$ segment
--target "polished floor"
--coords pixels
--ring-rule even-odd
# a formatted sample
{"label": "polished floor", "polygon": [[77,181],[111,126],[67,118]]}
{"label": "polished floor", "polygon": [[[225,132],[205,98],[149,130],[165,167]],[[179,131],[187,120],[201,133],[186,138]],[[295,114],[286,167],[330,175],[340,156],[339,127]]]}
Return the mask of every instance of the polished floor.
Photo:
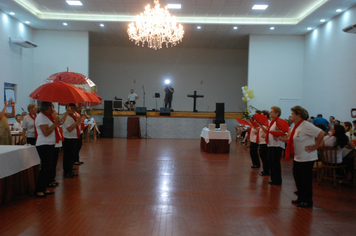
{"label": "polished floor", "polygon": [[61,163],[58,164],[57,181],[61,184],[52,190],[56,193],[43,200],[29,196],[19,197],[9,204],[0,207],[0,235],[136,235],[140,236],[157,235],[207,236],[234,235],[356,235],[356,189],[346,186],[333,187],[331,183],[325,183],[320,186],[314,181],[314,207],[310,209],[300,209],[290,203],[297,197],[293,194],[295,188],[292,176],[292,161],[282,161],[283,175],[283,186],[268,186],[269,177],[258,176],[259,169],[250,169],[249,149],[238,143],[231,143],[229,154],[213,154],[205,153],[200,150],[200,140],[143,139],[131,140],[115,138],[94,140],[90,143],[85,143],[81,152],[81,160],[86,162],[78,168],[79,177],[72,179],[62,179]]}

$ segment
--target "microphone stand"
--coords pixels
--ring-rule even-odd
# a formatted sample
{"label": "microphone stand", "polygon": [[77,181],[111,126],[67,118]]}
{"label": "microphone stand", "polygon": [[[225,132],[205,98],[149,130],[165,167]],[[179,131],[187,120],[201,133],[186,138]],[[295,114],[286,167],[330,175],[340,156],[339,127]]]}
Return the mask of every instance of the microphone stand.
{"label": "microphone stand", "polygon": [[145,107],[145,93],[144,86],[142,86],[143,92],[143,107]]}

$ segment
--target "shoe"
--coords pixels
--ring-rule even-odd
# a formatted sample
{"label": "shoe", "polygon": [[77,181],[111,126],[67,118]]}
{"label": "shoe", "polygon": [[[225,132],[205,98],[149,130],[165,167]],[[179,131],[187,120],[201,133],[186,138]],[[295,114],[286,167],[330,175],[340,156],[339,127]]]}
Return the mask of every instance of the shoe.
{"label": "shoe", "polygon": [[79,162],[75,162],[72,164],[77,165],[81,165],[81,163]]}
{"label": "shoe", "polygon": [[260,166],[254,165],[252,166],[250,167],[252,168],[260,168]]}
{"label": "shoe", "polygon": [[80,164],[84,164],[84,162],[79,162]]}
{"label": "shoe", "polygon": [[299,194],[299,192],[298,191],[294,191],[294,194],[298,196]]}
{"label": "shoe", "polygon": [[73,167],[72,170],[77,170],[77,169]]}
{"label": "shoe", "polygon": [[298,198],[297,200],[293,200],[291,201],[293,205],[294,204],[300,204],[301,202]]}
{"label": "shoe", "polygon": [[49,184],[48,187],[56,187],[57,185],[53,182]]}
{"label": "shoe", "polygon": [[278,183],[270,181],[269,184],[272,185],[281,185],[281,183]]}
{"label": "shoe", "polygon": [[65,173],[64,176],[66,178],[74,178],[73,174],[72,176],[71,173]]}
{"label": "shoe", "polygon": [[267,176],[271,175],[267,172],[263,171],[258,174],[261,176]]}
{"label": "shoe", "polygon": [[78,174],[71,172],[73,173],[69,173],[74,177],[78,176]]}
{"label": "shoe", "polygon": [[35,197],[40,198],[46,198],[46,195],[42,192],[36,192],[35,195]]}
{"label": "shoe", "polygon": [[43,192],[45,195],[53,195],[55,193],[48,190],[47,190]]}
{"label": "shoe", "polygon": [[312,203],[302,202],[297,205],[299,208],[312,208],[313,207],[313,203],[311,202]]}

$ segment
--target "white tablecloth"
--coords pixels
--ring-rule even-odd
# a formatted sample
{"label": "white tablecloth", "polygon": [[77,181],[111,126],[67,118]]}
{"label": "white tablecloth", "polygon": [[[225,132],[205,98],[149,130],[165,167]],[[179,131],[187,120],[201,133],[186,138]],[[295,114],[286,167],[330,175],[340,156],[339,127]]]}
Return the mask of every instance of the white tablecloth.
{"label": "white tablecloth", "polygon": [[230,131],[221,131],[219,130],[211,131],[206,127],[202,128],[201,137],[205,139],[206,143],[209,143],[209,140],[212,139],[224,139],[229,140],[229,145],[232,141]]}
{"label": "white tablecloth", "polygon": [[0,145],[0,179],[4,178],[9,176],[27,169],[33,166],[40,164],[40,159],[37,151],[35,146],[20,146],[4,145]]}

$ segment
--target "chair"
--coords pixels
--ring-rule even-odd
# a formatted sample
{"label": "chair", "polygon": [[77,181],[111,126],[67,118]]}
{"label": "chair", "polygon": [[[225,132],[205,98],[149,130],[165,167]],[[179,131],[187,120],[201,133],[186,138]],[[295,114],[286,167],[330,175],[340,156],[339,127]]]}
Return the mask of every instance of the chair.
{"label": "chair", "polygon": [[100,126],[100,122],[96,122],[96,127],[93,128],[93,139],[99,139],[100,137],[100,133],[96,131],[98,130],[96,128],[100,129],[99,128]]}
{"label": "chair", "polygon": [[83,133],[84,137],[83,135],[83,142],[91,142],[91,137],[90,133],[91,129],[91,124],[88,124],[85,129]]}
{"label": "chair", "polygon": [[321,172],[319,180],[319,185],[320,185],[323,179],[330,180],[332,180],[335,187],[337,186],[337,180],[346,180],[347,176],[346,177],[346,172],[345,165],[338,164],[337,161],[337,152],[338,148],[330,147],[324,147],[319,149],[320,158],[321,162]]}
{"label": "chair", "polygon": [[243,131],[244,126],[242,125],[236,125],[235,128],[235,141],[236,143],[239,139],[240,141],[244,139],[243,138],[241,135]]}

